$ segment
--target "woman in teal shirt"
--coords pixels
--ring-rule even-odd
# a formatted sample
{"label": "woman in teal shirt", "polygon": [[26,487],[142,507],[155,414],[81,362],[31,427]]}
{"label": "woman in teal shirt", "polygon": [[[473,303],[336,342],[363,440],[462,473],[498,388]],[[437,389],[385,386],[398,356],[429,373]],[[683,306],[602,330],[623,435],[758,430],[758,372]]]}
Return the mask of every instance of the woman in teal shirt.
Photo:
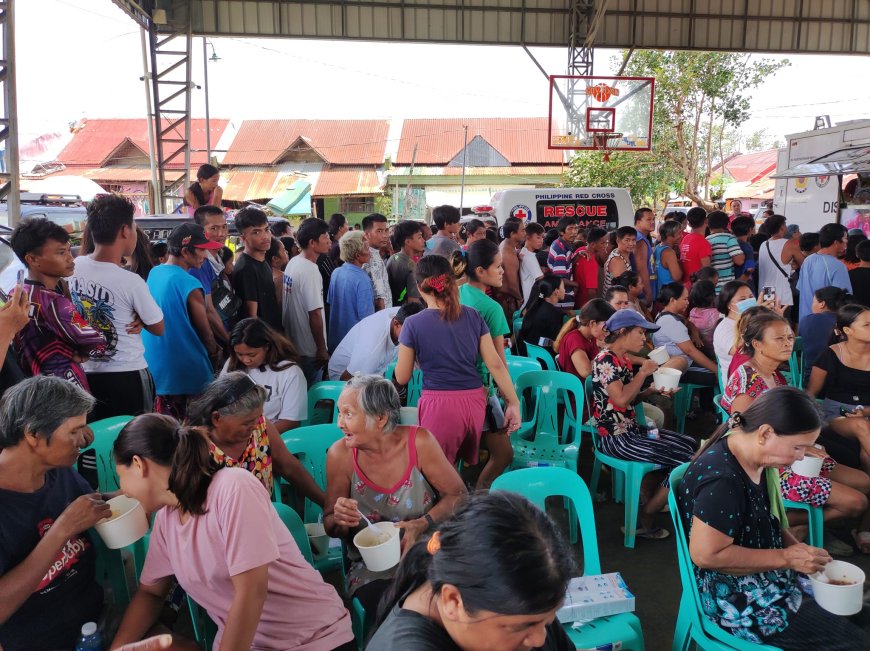
{"label": "woman in teal shirt", "polygon": [[[464,256],[459,252],[454,253],[451,261],[456,277],[466,276],[467,282],[459,287],[460,303],[478,311],[489,328],[496,350],[506,365],[505,351],[505,337],[510,336],[510,328],[500,305],[486,294],[487,288],[501,288],[503,275],[502,258],[497,245],[488,239],[472,242]],[[482,442],[489,452],[489,458],[477,481],[477,489],[488,489],[490,485],[510,464],[513,459],[513,452],[509,438],[502,428],[504,415],[496,395],[492,380],[482,360],[478,356],[477,367],[488,395],[488,403]]]}

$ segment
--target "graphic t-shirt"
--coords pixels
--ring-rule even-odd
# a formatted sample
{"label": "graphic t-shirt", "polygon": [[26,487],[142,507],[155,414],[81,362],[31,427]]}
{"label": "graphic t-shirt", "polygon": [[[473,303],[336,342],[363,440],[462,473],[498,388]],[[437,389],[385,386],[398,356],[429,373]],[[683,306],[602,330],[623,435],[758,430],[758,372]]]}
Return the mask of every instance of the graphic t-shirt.
{"label": "graphic t-shirt", "polygon": [[[28,649],[73,649],[83,623],[98,620],[102,608],[103,592],[95,577],[96,554],[87,531],[69,538],[58,552],[54,561],[36,589],[10,618],[0,626],[0,643],[5,651]],[[67,506],[80,496],[94,492],[83,478],[70,468],[53,468],[46,473],[44,485],[35,492],[25,493],[0,489],[0,576],[5,575],[26,559]]]}
{"label": "graphic t-shirt", "polygon": [[[307,385],[304,374],[298,365],[288,362],[284,362],[287,366],[278,371],[272,370],[267,364],[261,367],[249,369],[239,369],[246,372],[252,380],[267,391],[267,398],[263,408],[263,414],[269,421],[282,420],[303,421],[308,418],[307,399]],[[222,374],[228,373],[228,362],[222,370]]]}
{"label": "graphic t-shirt", "polygon": [[461,316],[455,321],[444,321],[437,309],[430,308],[409,317],[405,320],[399,339],[400,343],[414,350],[422,373],[424,390],[440,390],[455,391],[479,388],[483,385],[476,366],[481,336],[490,333],[485,321],[477,311],[467,306],[461,306]]}
{"label": "graphic t-shirt", "polygon": [[[323,281],[318,265],[297,254],[289,263],[284,272],[283,300],[282,304],[284,329],[287,335],[294,343],[301,357],[315,357],[317,347],[309,323],[309,312],[324,308]],[[326,318],[322,313],[323,331],[323,339],[326,343]]]}
{"label": "graphic t-shirt", "polygon": [[29,320],[23,329],[16,334],[15,341],[22,367],[28,369],[32,375],[50,375],[60,377],[79,386],[87,391],[89,387],[82,366],[73,358],[77,353],[100,353],[106,347],[106,341],[102,334],[92,328],[76,309],[73,303],[60,292],[49,289],[38,283],[27,281],[23,286],[29,297]]}
{"label": "graphic t-shirt", "polygon": [[134,319],[135,312],[145,325],[153,325],[163,320],[163,314],[141,277],[112,263],[95,261],[86,255],[75,259],[75,274],[68,280],[74,305],[91,326],[105,337],[106,349],[92,352],[90,360],[84,363],[84,370],[89,373],[122,372],[141,370],[147,367],[144,356],[144,347],[141,334],[127,334],[127,327]]}
{"label": "graphic t-shirt", "polygon": [[416,264],[405,252],[399,251],[388,260],[386,266],[391,292],[393,305],[403,305],[410,299],[419,299],[420,295],[414,275]]}
{"label": "graphic t-shirt", "polygon": [[232,603],[234,592],[232,577],[262,566],[268,566],[268,587],[252,645],[253,649],[293,649],[297,651],[322,651],[333,649],[353,640],[349,615],[337,593],[304,558],[288,530],[272,506],[269,494],[251,473],[240,468],[224,468],[215,473],[208,489],[204,515],[190,517],[183,523],[177,510],[164,507],[155,516],[146,560],[140,578],[142,584],[151,585],[174,574],[183,589],[206,611],[219,628],[214,648],[219,648]]}

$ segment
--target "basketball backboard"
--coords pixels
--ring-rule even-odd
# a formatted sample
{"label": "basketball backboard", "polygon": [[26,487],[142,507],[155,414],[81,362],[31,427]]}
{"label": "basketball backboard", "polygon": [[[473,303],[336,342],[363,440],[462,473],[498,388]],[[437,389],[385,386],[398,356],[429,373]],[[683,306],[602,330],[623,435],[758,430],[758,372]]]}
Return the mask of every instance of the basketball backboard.
{"label": "basketball backboard", "polygon": [[606,153],[617,150],[636,151],[647,151],[651,149],[651,135],[655,79],[650,77],[562,76],[550,76],[549,117],[549,138],[548,145],[550,149],[587,150],[600,150]]}

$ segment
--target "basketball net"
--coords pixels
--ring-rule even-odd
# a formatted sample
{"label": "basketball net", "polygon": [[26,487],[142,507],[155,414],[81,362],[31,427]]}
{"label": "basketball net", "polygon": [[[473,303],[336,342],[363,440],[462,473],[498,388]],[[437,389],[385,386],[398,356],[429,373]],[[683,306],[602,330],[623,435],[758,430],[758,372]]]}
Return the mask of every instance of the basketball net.
{"label": "basketball net", "polygon": [[610,155],[618,145],[623,136],[623,133],[609,132],[603,133],[595,133],[593,136],[593,143],[596,150],[601,151],[603,155],[602,158],[603,162],[608,163],[610,162]]}

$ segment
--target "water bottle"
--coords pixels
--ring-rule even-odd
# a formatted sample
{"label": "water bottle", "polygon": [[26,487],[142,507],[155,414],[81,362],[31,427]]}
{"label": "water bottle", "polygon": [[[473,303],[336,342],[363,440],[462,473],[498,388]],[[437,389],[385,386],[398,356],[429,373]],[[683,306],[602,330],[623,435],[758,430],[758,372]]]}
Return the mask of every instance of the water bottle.
{"label": "water bottle", "polygon": [[646,437],[652,440],[656,440],[660,439],[659,431],[654,421],[650,418],[646,418],[646,422],[647,428]]}
{"label": "water bottle", "polygon": [[86,622],[81,629],[81,636],[76,644],[75,651],[102,651],[102,638],[95,622]]}

